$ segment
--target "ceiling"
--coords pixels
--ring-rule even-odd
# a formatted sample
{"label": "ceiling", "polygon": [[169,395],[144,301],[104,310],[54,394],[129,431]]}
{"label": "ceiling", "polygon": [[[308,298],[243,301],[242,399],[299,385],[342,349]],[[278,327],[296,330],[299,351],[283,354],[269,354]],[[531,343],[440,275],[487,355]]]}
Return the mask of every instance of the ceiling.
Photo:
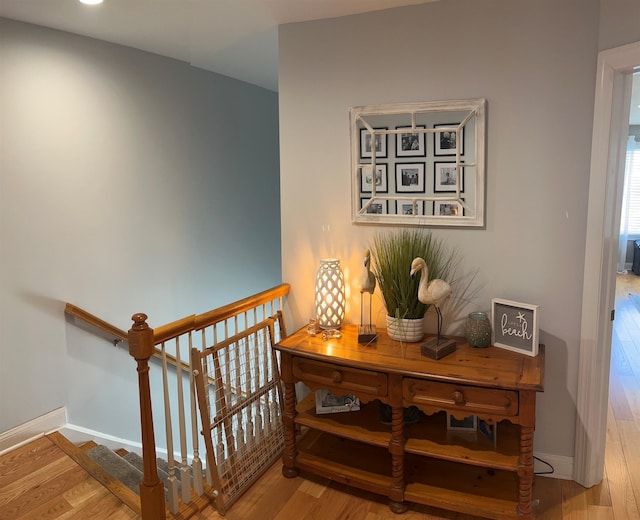
{"label": "ceiling", "polygon": [[[277,26],[281,24],[337,17],[440,0],[104,0],[103,4],[95,6],[82,5],[78,0],[0,0],[0,16],[70,32],[132,47],[187,62],[194,66],[239,79],[274,91],[278,91],[278,55]],[[640,124],[640,79],[637,75],[634,82],[630,119],[631,124]]]}
{"label": "ceiling", "polygon": [[196,67],[216,72],[276,91],[278,74],[277,65],[277,26],[281,24],[336,17],[409,5],[426,3],[434,0],[104,0],[103,4],[95,6],[83,5],[77,0],[0,0],[0,16],[66,31],[132,47],[184,61]]}

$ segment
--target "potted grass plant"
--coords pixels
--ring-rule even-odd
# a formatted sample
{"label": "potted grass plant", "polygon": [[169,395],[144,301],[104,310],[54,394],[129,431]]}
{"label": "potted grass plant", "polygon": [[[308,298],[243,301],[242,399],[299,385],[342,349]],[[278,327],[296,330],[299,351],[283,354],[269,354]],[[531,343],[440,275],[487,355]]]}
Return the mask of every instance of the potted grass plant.
{"label": "potted grass plant", "polygon": [[423,228],[412,228],[375,234],[371,242],[370,249],[372,261],[372,268],[382,295],[387,314],[387,332],[392,339],[410,342],[420,341],[424,335],[424,318],[428,306],[420,302],[417,298],[419,278],[412,279],[409,274],[412,261],[417,257],[422,257],[429,266],[429,279],[440,278],[451,282],[460,260],[458,250],[448,247],[443,240],[433,236],[431,230]]}

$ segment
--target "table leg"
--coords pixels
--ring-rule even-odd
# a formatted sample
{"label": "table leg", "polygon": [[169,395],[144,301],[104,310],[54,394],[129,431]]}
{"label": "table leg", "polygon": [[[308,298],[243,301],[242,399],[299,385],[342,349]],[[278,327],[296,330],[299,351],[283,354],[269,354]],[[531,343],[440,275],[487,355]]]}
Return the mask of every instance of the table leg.
{"label": "table leg", "polygon": [[533,452],[533,440],[534,428],[527,426],[520,426],[520,449],[518,474],[519,480],[519,498],[518,513],[523,518],[533,518],[532,505],[532,491],[534,471]]}
{"label": "table leg", "polygon": [[397,514],[404,513],[408,507],[404,501],[404,446],[405,442],[404,435],[404,407],[392,406],[391,438],[389,448],[392,460],[391,482],[389,495],[391,511]]}
{"label": "table leg", "polygon": [[282,460],[283,460],[282,474],[287,478],[293,478],[298,476],[299,471],[295,466],[295,460],[298,454],[295,443],[295,418],[297,414],[296,408],[295,383],[285,383],[285,397],[283,418],[284,434],[284,448]]}

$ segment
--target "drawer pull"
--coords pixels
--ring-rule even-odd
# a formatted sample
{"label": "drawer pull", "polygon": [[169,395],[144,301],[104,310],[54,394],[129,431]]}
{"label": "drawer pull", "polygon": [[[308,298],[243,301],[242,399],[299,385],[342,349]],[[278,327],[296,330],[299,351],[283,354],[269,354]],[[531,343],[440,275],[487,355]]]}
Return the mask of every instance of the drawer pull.
{"label": "drawer pull", "polygon": [[454,393],[453,391],[452,397],[455,404],[464,404],[465,400],[463,394],[459,391],[455,391]]}
{"label": "drawer pull", "polygon": [[342,376],[341,372],[337,371],[333,371],[332,374],[332,379],[334,383],[341,383],[342,381]]}

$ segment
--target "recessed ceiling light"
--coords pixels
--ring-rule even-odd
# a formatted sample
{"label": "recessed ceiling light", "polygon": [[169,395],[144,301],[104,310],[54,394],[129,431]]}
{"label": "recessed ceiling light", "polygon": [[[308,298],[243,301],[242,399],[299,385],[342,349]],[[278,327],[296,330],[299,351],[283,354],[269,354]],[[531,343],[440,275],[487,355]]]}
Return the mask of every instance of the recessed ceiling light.
{"label": "recessed ceiling light", "polygon": [[103,0],[80,0],[81,3],[89,5],[95,5],[99,4],[103,2]]}

